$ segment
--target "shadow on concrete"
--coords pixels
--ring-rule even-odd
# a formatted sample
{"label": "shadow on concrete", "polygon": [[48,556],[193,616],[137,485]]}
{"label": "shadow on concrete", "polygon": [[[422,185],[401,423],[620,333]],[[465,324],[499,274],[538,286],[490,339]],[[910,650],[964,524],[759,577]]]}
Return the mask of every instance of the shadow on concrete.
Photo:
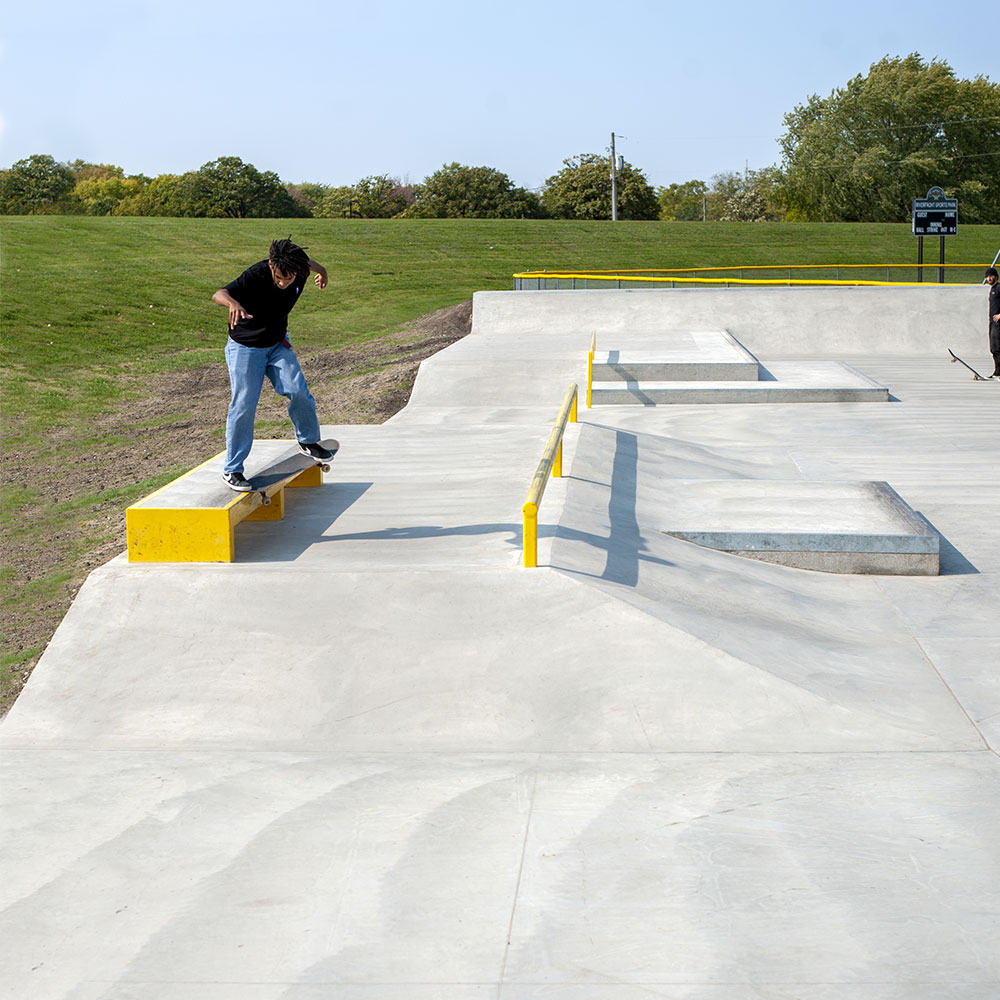
{"label": "shadow on concrete", "polygon": [[636,514],[637,469],[638,463],[638,440],[636,435],[618,430],[616,436],[609,505],[610,535],[607,541],[607,559],[602,579],[615,581],[633,587],[638,581],[638,568],[639,552],[643,545]]}
{"label": "shadow on concrete", "polygon": [[923,513],[918,511],[919,516],[936,532],[939,538],[939,575],[979,575],[981,571],[960,552]]}
{"label": "shadow on concrete", "polygon": [[[612,368],[619,377],[620,382],[626,387],[637,403],[647,406],[656,406],[655,401],[646,393],[641,390],[639,383],[636,379],[630,377],[626,370],[609,362],[608,367]],[[616,382],[614,387],[618,387],[618,382]]]}
{"label": "shadow on concrete", "polygon": [[512,535],[508,542],[521,546],[522,532],[522,525],[508,522],[489,523],[447,526],[435,525],[415,525],[333,535],[326,535],[314,541],[326,543],[327,542],[431,539],[452,536],[475,536],[508,532]]}
{"label": "shadow on concrete", "polygon": [[[610,531],[607,537],[559,525],[555,531],[555,537],[561,540],[582,542],[606,550],[605,566],[600,574],[560,566],[553,559],[552,568],[574,575],[586,576],[635,588],[638,582],[640,560],[670,567],[675,564],[650,555],[641,533],[636,514],[638,451],[638,436],[615,428],[615,445],[608,508]],[[602,486],[606,484],[575,476],[569,476],[577,481]]]}
{"label": "shadow on concrete", "polygon": [[[261,537],[249,538],[241,525],[237,527],[236,552],[235,562],[291,562],[298,558],[315,542],[323,540],[323,527],[333,523],[362,497],[374,484],[370,482],[358,482],[354,483],[329,481],[318,490],[323,502],[321,525],[317,532],[304,536],[302,532],[281,532],[281,543],[277,551],[268,551],[274,543],[274,539]],[[297,489],[293,489],[286,501],[291,500],[291,505],[286,511],[286,519],[294,518]],[[280,522],[256,522],[254,526],[272,523],[280,525]]]}

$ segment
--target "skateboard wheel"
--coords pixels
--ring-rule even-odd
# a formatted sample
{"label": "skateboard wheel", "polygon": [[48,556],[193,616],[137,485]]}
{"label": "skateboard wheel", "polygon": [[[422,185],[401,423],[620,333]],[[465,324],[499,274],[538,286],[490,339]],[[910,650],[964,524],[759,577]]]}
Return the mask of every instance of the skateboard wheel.
{"label": "skateboard wheel", "polygon": [[262,500],[262,505],[267,506],[271,505],[271,498],[266,496],[264,496]]}
{"label": "skateboard wheel", "polygon": [[323,463],[319,466],[324,473],[329,473],[331,466],[327,463]]}

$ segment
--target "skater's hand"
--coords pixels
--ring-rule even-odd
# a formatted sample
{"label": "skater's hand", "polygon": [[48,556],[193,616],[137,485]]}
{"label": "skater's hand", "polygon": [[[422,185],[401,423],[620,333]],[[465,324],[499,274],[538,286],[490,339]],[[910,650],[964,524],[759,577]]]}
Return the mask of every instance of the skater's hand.
{"label": "skater's hand", "polygon": [[310,270],[316,272],[315,283],[321,290],[326,288],[328,283],[328,278],[326,269],[320,264],[310,258],[309,261]]}
{"label": "skater's hand", "polygon": [[240,320],[246,318],[252,318],[252,314],[248,313],[237,300],[235,300],[224,288],[216,291],[213,295],[213,302],[220,305],[227,307],[229,314],[229,328],[233,329]]}
{"label": "skater's hand", "polygon": [[252,314],[248,313],[237,301],[233,300],[229,303],[229,323],[230,329],[234,328],[241,319],[248,318],[252,318]]}

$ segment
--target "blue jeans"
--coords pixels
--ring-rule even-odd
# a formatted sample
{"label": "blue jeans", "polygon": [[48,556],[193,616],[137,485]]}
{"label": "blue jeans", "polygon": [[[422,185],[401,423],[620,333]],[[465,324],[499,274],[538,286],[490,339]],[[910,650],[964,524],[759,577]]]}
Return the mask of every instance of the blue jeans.
{"label": "blue jeans", "polygon": [[320,440],[320,430],[315,404],[294,351],[280,343],[272,348],[255,348],[242,345],[229,338],[225,351],[231,386],[231,398],[226,427],[226,457],[224,472],[242,472],[253,443],[255,415],[265,376],[270,380],[276,393],[289,399],[288,411],[298,442],[313,443]]}

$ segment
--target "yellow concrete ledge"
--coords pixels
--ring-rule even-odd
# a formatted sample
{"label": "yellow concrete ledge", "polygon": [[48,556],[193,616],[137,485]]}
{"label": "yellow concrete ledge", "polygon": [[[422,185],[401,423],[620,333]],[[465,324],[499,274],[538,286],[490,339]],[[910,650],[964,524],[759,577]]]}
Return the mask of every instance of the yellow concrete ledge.
{"label": "yellow concrete ledge", "polygon": [[231,562],[235,555],[235,526],[244,520],[280,520],[285,515],[285,487],[315,487],[323,484],[323,475],[319,465],[312,465],[275,478],[262,488],[248,493],[234,494],[219,483],[221,454],[129,507],[126,511],[127,553],[129,562]]}

